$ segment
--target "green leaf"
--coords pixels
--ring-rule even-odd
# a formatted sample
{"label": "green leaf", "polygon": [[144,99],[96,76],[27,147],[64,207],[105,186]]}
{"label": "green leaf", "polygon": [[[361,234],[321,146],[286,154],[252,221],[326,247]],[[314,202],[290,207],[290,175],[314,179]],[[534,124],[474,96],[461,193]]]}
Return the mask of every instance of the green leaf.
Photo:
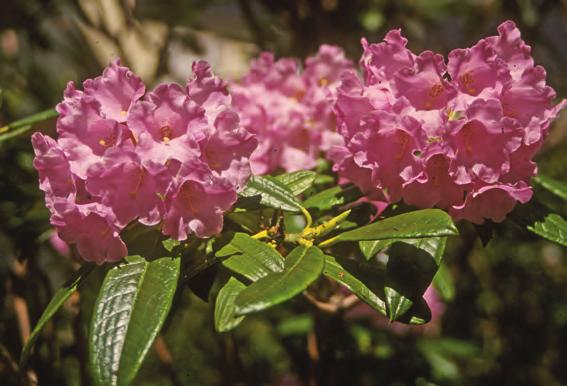
{"label": "green leaf", "polygon": [[423,250],[433,257],[437,265],[441,263],[446,246],[447,238],[445,237],[431,237],[429,238],[407,239],[390,239],[382,240],[360,241],[359,244],[361,250],[364,256],[369,259],[376,255],[380,251],[389,246],[397,242],[402,242]]}
{"label": "green leaf", "polygon": [[324,274],[338,282],[355,294],[363,301],[376,310],[386,316],[386,305],[383,299],[385,298],[384,292],[385,274],[385,270],[377,266],[352,260],[337,258],[329,255],[325,255],[325,263]]}
{"label": "green leaf", "polygon": [[449,302],[453,300],[456,294],[455,284],[451,275],[445,264],[441,264],[438,269],[438,270],[433,279],[433,284],[435,288],[440,295],[443,300]]}
{"label": "green leaf", "polygon": [[57,117],[58,113],[54,109],[50,109],[27,117],[16,121],[6,126],[0,127],[0,143],[10,139],[18,136],[27,132],[33,128],[33,124]]}
{"label": "green leaf", "polygon": [[298,246],[289,253],[285,260],[285,267],[284,272],[272,273],[255,282],[242,291],[236,300],[237,310],[237,314],[242,315],[260,311],[286,301],[301,293],[320,276],[324,266],[324,256],[320,248],[314,247]]}
{"label": "green leaf", "polygon": [[349,231],[340,234],[331,239],[322,242],[319,246],[327,246],[332,245],[338,242],[349,241],[394,239],[404,239],[434,237],[457,235],[458,232],[449,215],[444,211],[437,209],[425,209],[407,213],[381,220],[365,226]]}
{"label": "green leaf", "polygon": [[132,383],[153,341],[161,328],[170,308],[176,290],[180,269],[180,258],[164,257],[150,261],[138,256],[129,256],[126,263],[111,269],[107,274],[101,288],[95,305],[89,338],[90,363],[96,383],[101,386],[128,385]]}
{"label": "green leaf", "polygon": [[246,285],[234,277],[230,276],[224,285],[220,289],[215,299],[214,318],[215,330],[218,332],[225,332],[231,330],[241,323],[245,316],[236,316],[235,313],[236,310],[235,301],[238,296],[246,286]]}
{"label": "green leaf", "polygon": [[239,196],[250,198],[255,197],[259,197],[259,203],[263,205],[278,209],[294,212],[299,212],[302,208],[301,204],[295,197],[293,193],[289,190],[287,186],[275,178],[270,176],[253,176]]}
{"label": "green leaf", "polygon": [[310,171],[305,171],[303,170],[290,173],[286,173],[278,176],[275,178],[282,183],[296,196],[302,193],[311,187],[317,177],[317,173]]}
{"label": "green leaf", "polygon": [[215,256],[220,259],[224,258],[222,264],[227,268],[247,278],[253,282],[271,273],[280,272],[284,269],[284,262],[283,258],[276,250],[265,243],[255,239],[244,233],[235,233],[230,242],[216,252]]}
{"label": "green leaf", "polygon": [[345,204],[345,199],[342,187],[338,186],[334,186],[318,193],[310,197],[303,202],[304,207],[311,209],[317,209],[321,211],[325,211],[329,210],[335,206]]}
{"label": "green leaf", "polygon": [[537,183],[552,193],[566,201],[567,201],[567,183],[556,180],[544,175],[540,174],[532,179]]}
{"label": "green leaf", "polygon": [[543,219],[536,221],[531,225],[527,225],[527,229],[536,234],[546,239],[557,243],[563,246],[567,246],[567,222],[564,218],[557,214],[552,213],[546,215]]}
{"label": "green leaf", "polygon": [[36,324],[21,352],[20,363],[20,367],[24,367],[33,346],[43,328],[47,323],[61,307],[64,303],[77,289],[79,285],[83,282],[96,265],[93,263],[87,263],[82,266],[54,295]]}
{"label": "green leaf", "polygon": [[401,318],[405,314],[409,311],[413,304],[413,301],[399,293],[398,291],[393,288],[386,286],[384,289],[389,320],[392,322]]}

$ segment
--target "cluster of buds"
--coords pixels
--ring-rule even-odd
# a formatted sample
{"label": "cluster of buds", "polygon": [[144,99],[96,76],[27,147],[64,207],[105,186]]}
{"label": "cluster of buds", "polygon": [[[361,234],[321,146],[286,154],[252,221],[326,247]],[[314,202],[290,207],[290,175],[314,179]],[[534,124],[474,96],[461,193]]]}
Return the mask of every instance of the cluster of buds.
{"label": "cluster of buds", "polygon": [[249,157],[258,144],[252,134],[240,127],[238,114],[232,109],[226,83],[213,75],[208,64],[202,61],[193,63],[194,77],[183,87],[177,84],[161,84],[147,94],[143,82],[128,69],[115,60],[99,77],[83,82],[83,91],[77,90],[71,81],[66,88],[63,101],[58,105],[57,140],[36,132],[32,138],[35,154],[34,166],[39,172],[41,189],[45,192],[46,204],[51,213],[51,221],[64,241],[76,245],[79,253],[85,260],[101,262],[119,260],[127,254],[127,248],[119,233],[130,223],[136,220],[147,226],[161,225],[161,232],[175,239],[184,241],[189,233],[199,237],[208,237],[222,231],[223,213],[230,209],[250,175]]}
{"label": "cluster of buds", "polygon": [[528,180],[537,172],[532,158],[541,146],[550,124],[566,102],[553,106],[554,90],[546,85],[546,73],[543,67],[534,65],[530,47],[525,44],[513,22],[507,21],[498,27],[499,35],[483,39],[470,48],[452,50],[446,60],[440,55],[428,50],[416,55],[406,48],[407,41],[398,30],[389,31],[382,43],[372,44],[362,39],[364,52],[360,61],[363,74],[363,81],[352,71],[343,76],[335,107],[339,132],[344,138],[344,145],[335,147],[328,153],[339,175],[355,184],[372,200],[385,205],[401,200],[419,208],[438,207],[448,211],[455,218],[481,223],[486,219],[501,222],[517,202],[526,203],[533,194]]}

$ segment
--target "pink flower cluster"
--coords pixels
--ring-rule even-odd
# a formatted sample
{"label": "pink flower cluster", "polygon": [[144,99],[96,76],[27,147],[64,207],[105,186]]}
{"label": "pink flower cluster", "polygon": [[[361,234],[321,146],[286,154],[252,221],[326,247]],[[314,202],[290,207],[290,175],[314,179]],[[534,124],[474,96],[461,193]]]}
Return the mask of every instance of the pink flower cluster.
{"label": "pink flower cluster", "polygon": [[290,58],[283,58],[276,61],[273,54],[266,52],[252,62],[250,70],[239,83],[232,83],[231,90],[234,106],[239,112],[242,125],[257,136],[260,145],[252,155],[251,161],[253,173],[259,175],[270,173],[281,167],[288,172],[313,168],[322,151],[327,151],[331,145],[343,143],[341,139],[334,130],[335,118],[332,110],[333,100],[343,72],[353,68],[352,62],[346,59],[343,51],[336,46],[322,45],[316,55],[306,59],[303,71],[299,70],[298,62]]}
{"label": "pink flower cluster", "polygon": [[428,51],[416,55],[406,48],[407,41],[398,30],[389,31],[382,43],[370,44],[362,40],[364,52],[360,61],[364,77],[362,82],[353,71],[344,75],[335,106],[339,131],[346,144],[332,148],[328,155],[335,163],[334,168],[340,175],[354,183],[373,200],[390,203],[403,199],[407,204],[423,208],[435,206],[446,210],[456,219],[463,218],[475,223],[481,223],[486,219],[502,221],[518,202],[525,203],[533,196],[528,180],[536,173],[536,165],[531,159],[540,147],[550,124],[567,101],[552,106],[555,91],[546,84],[546,73],[542,67],[534,65],[530,47],[525,44],[513,22],[507,21],[498,27],[499,35],[482,39],[471,48],[456,49],[449,53],[447,63],[441,55]]}
{"label": "pink flower cluster", "polygon": [[127,254],[127,248],[120,236],[121,230],[134,220],[146,225],[161,225],[162,233],[178,240],[186,239],[189,233],[202,238],[221,232],[224,214],[237,199],[237,192],[246,182],[250,175],[249,157],[258,144],[252,134],[240,127],[238,115],[232,109],[226,83],[213,75],[208,64],[202,61],[193,63],[194,78],[184,87],[177,84],[161,84],[147,94],[143,82],[128,69],[115,60],[99,77],[83,82],[84,91],[77,90],[72,81],[67,85],[62,102],[58,106],[57,141],[38,132],[33,135],[32,141],[36,156],[33,164],[40,175],[40,188],[46,193],[46,204],[51,213],[51,221],[64,241],[76,245],[84,260],[100,262],[118,260]]}

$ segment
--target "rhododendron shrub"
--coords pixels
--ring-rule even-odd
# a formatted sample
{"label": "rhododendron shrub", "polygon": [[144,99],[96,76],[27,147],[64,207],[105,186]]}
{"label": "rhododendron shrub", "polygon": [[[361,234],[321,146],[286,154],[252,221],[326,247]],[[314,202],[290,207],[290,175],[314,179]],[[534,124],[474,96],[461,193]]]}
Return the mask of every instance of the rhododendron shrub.
{"label": "rhododendron shrub", "polygon": [[[247,316],[294,299],[302,311],[312,309],[316,322],[365,316],[369,309],[410,327],[373,325],[391,331],[417,333],[411,326],[433,321],[427,333],[439,333],[444,303],[451,291],[449,271],[441,266],[449,236],[459,235],[454,220],[461,220],[466,234],[478,231],[484,241],[492,222],[473,229],[466,222],[503,221],[506,217],[535,234],[566,246],[567,221],[539,202],[513,209],[519,203],[525,204],[534,196],[530,182],[537,169],[533,159],[565,101],[553,105],[554,91],[546,85],[544,68],[534,64],[530,50],[511,21],[499,26],[499,35],[483,39],[470,48],[452,50],[447,59],[428,50],[416,56],[399,30],[390,31],[382,43],[370,44],[364,39],[359,73],[339,47],[324,45],[300,67],[294,58],[275,59],[272,53],[262,53],[239,82],[228,84],[214,75],[206,62],[196,61],[188,84],[162,83],[149,92],[141,80],[116,60],[98,77],[84,82],[81,91],[70,82],[57,109],[57,139],[38,133],[33,134],[34,164],[56,234],[50,240],[66,259],[77,255],[87,262],[54,297],[22,351],[24,365],[43,326],[92,270],[103,263],[110,263],[95,303],[89,335],[89,367],[97,385],[133,385],[136,373],[168,315],[177,291],[190,289],[212,305],[212,324],[219,334],[236,328]],[[543,175],[534,181],[558,197],[567,197],[566,187]]]}
{"label": "rhododendron shrub", "polygon": [[373,200],[390,204],[400,200],[420,208],[438,207],[447,211],[456,219],[464,219],[478,224],[487,219],[499,222],[519,203],[528,203],[533,193],[528,181],[537,171],[532,158],[542,144],[551,122],[565,105],[565,100],[553,106],[554,90],[546,85],[544,68],[534,64],[530,47],[520,38],[520,30],[509,20],[498,27],[499,35],[482,39],[470,48],[452,50],[447,59],[429,50],[417,55],[406,48],[407,41],[398,30],[389,31],[382,43],[371,44],[362,39],[363,54],[360,60],[363,76],[361,80],[354,72],[344,74],[335,106],[339,131],[346,144],[332,148],[328,156],[335,162],[334,169],[345,179],[354,183]]}
{"label": "rhododendron shrub", "polygon": [[185,240],[189,233],[202,238],[218,234],[222,229],[223,215],[236,201],[238,192],[250,176],[249,158],[257,143],[249,131],[239,126],[239,117],[232,109],[226,83],[214,76],[206,62],[195,62],[193,66],[194,77],[184,86],[176,84],[161,84],[148,93],[141,79],[115,60],[99,77],[85,81],[83,91],[77,90],[73,82],[68,83],[62,102],[58,106],[57,141],[40,133],[33,134],[32,141],[36,156],[33,164],[40,174],[40,188],[45,192],[46,204],[51,213],[51,221],[64,241],[76,245],[80,255],[86,260],[99,263],[119,260],[127,255],[127,249],[119,233],[134,220],[148,226],[161,224],[162,232],[176,240]]}

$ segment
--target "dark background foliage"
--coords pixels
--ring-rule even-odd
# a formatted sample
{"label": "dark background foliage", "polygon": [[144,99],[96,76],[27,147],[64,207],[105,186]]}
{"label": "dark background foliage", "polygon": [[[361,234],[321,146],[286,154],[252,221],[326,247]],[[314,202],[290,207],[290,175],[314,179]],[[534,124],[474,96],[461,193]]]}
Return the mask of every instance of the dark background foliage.
{"label": "dark background foliage", "polygon": [[[305,384],[348,385],[567,385],[567,252],[562,247],[540,240],[509,222],[476,229],[469,224],[460,224],[462,236],[450,242],[445,262],[455,288],[445,296],[445,310],[431,329],[389,327],[380,317],[361,309],[356,315],[315,315],[302,300],[248,319],[232,333],[221,336],[214,334],[208,305],[187,288],[177,294],[172,315],[144,365],[136,383],[140,385],[292,385]],[[341,44],[353,60],[360,58],[360,36],[376,42],[391,28],[402,28],[414,52],[429,49],[446,54],[453,48],[469,46],[483,36],[495,34],[498,23],[510,18],[520,26],[525,40],[533,47],[534,58],[548,70],[548,81],[562,98],[567,96],[565,69],[567,57],[567,5],[559,0],[261,0],[159,0],[3,0],[0,4],[0,125],[57,104],[67,81],[96,76],[111,58],[118,55],[151,85],[163,80],[182,80],[189,75],[191,59],[206,57],[221,76],[236,77],[244,71],[248,59],[264,48],[280,55],[308,56],[322,43]],[[85,336],[94,299],[102,277],[91,276],[44,331],[28,369],[19,374],[17,360],[23,342],[56,288],[79,266],[76,259],[60,256],[48,241],[51,231],[32,163],[33,155],[28,135],[0,144],[0,385],[38,382],[43,385],[90,385],[86,360]],[[539,157],[541,170],[560,180],[567,181],[567,121],[560,118]],[[316,351],[312,345],[314,330],[323,340]],[[48,133],[55,131],[52,121],[38,127]],[[477,234],[495,236],[484,246]],[[565,204],[551,202],[557,209],[565,214]],[[203,283],[193,282],[192,287],[198,289]],[[551,200],[540,191],[541,200]]]}

